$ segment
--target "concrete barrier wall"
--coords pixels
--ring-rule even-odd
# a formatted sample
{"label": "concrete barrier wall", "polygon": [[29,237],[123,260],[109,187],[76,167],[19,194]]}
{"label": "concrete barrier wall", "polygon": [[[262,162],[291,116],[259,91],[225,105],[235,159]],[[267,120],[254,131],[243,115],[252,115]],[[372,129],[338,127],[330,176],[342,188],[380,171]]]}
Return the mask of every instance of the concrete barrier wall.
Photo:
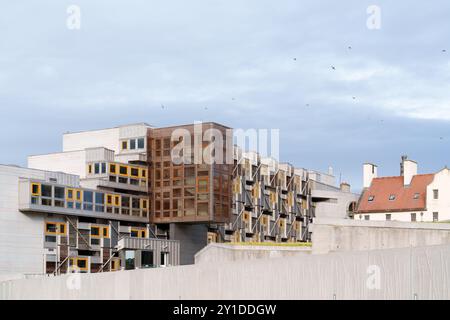
{"label": "concrete barrier wall", "polygon": [[195,263],[214,263],[221,262],[242,261],[246,260],[276,258],[289,257],[303,255],[311,253],[311,247],[267,246],[245,245],[232,245],[215,243],[211,243],[200,251],[195,256]]}
{"label": "concrete barrier wall", "polygon": [[403,248],[434,245],[450,244],[450,224],[446,223],[418,223],[391,221],[373,221],[342,219],[324,219],[316,218],[310,227],[312,232],[312,254],[321,254],[331,252],[368,250],[398,248]]}
{"label": "concrete barrier wall", "polygon": [[306,255],[302,256],[221,263],[205,263],[194,265],[155,269],[115,272],[111,273],[72,275],[42,279],[15,280],[0,283],[0,299],[218,299],[401,299],[450,299],[450,246],[431,246],[431,247],[333,253],[320,255]]}

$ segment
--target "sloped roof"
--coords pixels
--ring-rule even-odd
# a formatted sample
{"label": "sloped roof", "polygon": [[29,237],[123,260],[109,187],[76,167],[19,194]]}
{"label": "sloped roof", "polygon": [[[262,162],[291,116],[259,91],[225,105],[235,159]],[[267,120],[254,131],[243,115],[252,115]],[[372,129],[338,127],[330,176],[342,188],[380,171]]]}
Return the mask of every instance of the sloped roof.
{"label": "sloped roof", "polygon": [[[413,175],[410,185],[404,186],[403,181],[403,176],[373,178],[371,186],[364,191],[359,202],[357,212],[362,213],[391,212],[414,211],[426,211],[426,188],[434,180],[434,174]],[[395,200],[389,200],[391,195],[395,195]],[[369,197],[373,197],[373,201],[369,201]],[[414,198],[415,194],[419,195],[417,199]]]}

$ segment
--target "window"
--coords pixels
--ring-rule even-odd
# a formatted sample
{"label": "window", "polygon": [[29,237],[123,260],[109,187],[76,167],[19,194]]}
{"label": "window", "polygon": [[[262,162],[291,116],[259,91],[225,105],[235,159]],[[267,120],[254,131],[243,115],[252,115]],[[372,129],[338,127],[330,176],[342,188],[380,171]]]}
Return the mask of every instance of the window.
{"label": "window", "polygon": [[415,193],[413,198],[416,200],[419,199],[420,195],[419,193]]}
{"label": "window", "polygon": [[417,221],[416,218],[416,213],[411,213],[411,222],[416,222]]}
{"label": "window", "polygon": [[51,199],[52,195],[52,187],[49,185],[43,185],[41,186],[42,190],[42,196],[45,197],[50,197]]}
{"label": "window", "polygon": [[66,235],[66,227],[65,223],[59,222],[46,222],[45,225],[45,234],[48,235]]}
{"label": "window", "polygon": [[197,180],[197,192],[206,193],[207,193],[209,189],[208,186],[209,181],[208,177],[201,177],[203,178],[198,177]]}
{"label": "window", "polygon": [[55,185],[55,198],[60,199],[64,199],[65,189],[64,187],[56,187]]}
{"label": "window", "polygon": [[103,193],[97,193],[96,191],[95,196],[95,211],[98,212],[103,212],[104,210],[104,204],[105,200],[104,195]]}
{"label": "window", "polygon": [[208,216],[208,203],[198,203],[198,215],[201,216]]}
{"label": "window", "polygon": [[95,163],[94,166],[94,172],[95,174],[99,174],[100,172],[100,165],[99,163]]}
{"label": "window", "polygon": [[31,186],[31,194],[34,196],[40,196],[41,192],[41,185],[38,183],[32,183]]}
{"label": "window", "polygon": [[372,195],[368,197],[368,201],[370,202],[374,201],[375,196]]}
{"label": "window", "polygon": [[136,141],[135,139],[131,139],[130,142],[130,150],[135,150],[136,148]]}
{"label": "window", "polygon": [[88,165],[88,174],[92,174],[92,165]]}
{"label": "window", "polygon": [[106,172],[106,163],[103,163],[101,164],[102,168],[102,174],[105,174]]}
{"label": "window", "polygon": [[143,138],[139,138],[138,141],[138,149],[144,149],[145,147],[145,139]]}
{"label": "window", "polygon": [[105,238],[109,238],[109,228],[107,227],[103,227],[103,237]]}
{"label": "window", "polygon": [[143,229],[131,229],[131,237],[138,238],[147,238],[147,230]]}
{"label": "window", "polygon": [[167,267],[169,264],[169,253],[165,252],[161,252],[161,261],[160,266],[163,267]]}
{"label": "window", "polygon": [[92,226],[91,229],[91,236],[94,237],[99,237],[100,235],[100,227],[96,226]]}
{"label": "window", "polygon": [[93,209],[93,192],[89,191],[84,191],[83,195],[84,201],[84,207],[83,205],[84,210],[92,211]]}
{"label": "window", "polygon": [[439,190],[435,189],[433,191],[433,199],[437,200],[439,197]]}
{"label": "window", "polygon": [[119,168],[120,171],[119,171],[121,175],[128,175],[128,167],[126,166],[120,166],[120,170]]}
{"label": "window", "polygon": [[365,215],[364,218],[366,220],[370,220],[370,216],[369,215]]}
{"label": "window", "polygon": [[139,177],[139,169],[137,168],[131,168],[131,176],[135,177]]}
{"label": "window", "polygon": [[390,201],[394,201],[396,198],[396,196],[394,195],[390,195],[389,198]]}
{"label": "window", "polygon": [[126,141],[122,141],[122,150],[127,150],[128,148],[128,142]]}
{"label": "window", "polygon": [[438,212],[433,212],[433,222],[438,222],[439,221]]}
{"label": "window", "polygon": [[114,164],[110,164],[110,173],[112,174],[116,174],[116,165]]}
{"label": "window", "polygon": [[141,178],[146,178],[147,176],[147,170],[145,169],[141,169]]}
{"label": "window", "polygon": [[391,214],[386,214],[386,221],[391,221]]}

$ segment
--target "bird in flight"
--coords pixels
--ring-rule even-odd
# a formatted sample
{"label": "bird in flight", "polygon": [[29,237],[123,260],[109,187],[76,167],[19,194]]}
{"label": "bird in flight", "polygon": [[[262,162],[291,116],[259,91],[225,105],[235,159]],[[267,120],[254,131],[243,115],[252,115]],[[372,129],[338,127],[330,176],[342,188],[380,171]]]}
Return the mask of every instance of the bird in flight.
{"label": "bird in flight", "polygon": [[161,108],[164,109],[165,108],[163,104],[161,104]]}
{"label": "bird in flight", "polygon": [[446,49],[444,49],[441,51],[445,53],[446,51]]}
{"label": "bird in flight", "polygon": [[292,59],[295,61],[298,59],[294,58]]}
{"label": "bird in flight", "polygon": [[333,66],[330,67],[334,70],[335,70],[337,69]]}
{"label": "bird in flight", "polygon": [[350,46],[348,46],[348,49],[351,50],[353,48]]}

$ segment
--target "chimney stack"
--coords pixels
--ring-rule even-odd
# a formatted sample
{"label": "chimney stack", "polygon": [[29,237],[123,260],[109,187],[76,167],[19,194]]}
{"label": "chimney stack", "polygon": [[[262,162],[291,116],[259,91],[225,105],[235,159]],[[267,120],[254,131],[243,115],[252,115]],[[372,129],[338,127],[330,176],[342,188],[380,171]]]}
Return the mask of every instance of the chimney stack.
{"label": "chimney stack", "polygon": [[365,163],[363,166],[363,188],[367,188],[371,185],[373,178],[377,178],[377,166],[373,164],[369,163]]}
{"label": "chimney stack", "polygon": [[406,155],[401,157],[400,172],[401,176],[403,176],[403,181],[405,186],[410,184],[413,177],[413,176],[417,175],[418,167],[417,162],[408,159]]}
{"label": "chimney stack", "polygon": [[350,184],[349,184],[346,182],[342,182],[340,185],[340,190],[343,192],[350,192]]}

